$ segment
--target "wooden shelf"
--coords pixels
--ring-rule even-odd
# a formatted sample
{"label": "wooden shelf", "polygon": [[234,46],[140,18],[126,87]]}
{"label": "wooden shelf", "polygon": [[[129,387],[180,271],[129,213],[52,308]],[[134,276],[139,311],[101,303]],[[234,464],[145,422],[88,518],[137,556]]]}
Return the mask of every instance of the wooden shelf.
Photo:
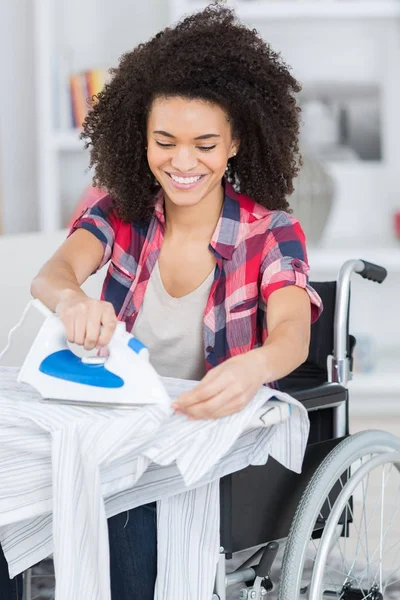
{"label": "wooden shelf", "polygon": [[[354,19],[400,18],[400,3],[396,0],[329,0],[325,1],[319,0],[239,0],[230,2],[235,7],[238,17],[242,19],[273,19],[277,20],[296,19],[319,19],[323,18]],[[186,3],[185,12],[189,12],[202,9],[206,6],[208,2],[195,1]]]}

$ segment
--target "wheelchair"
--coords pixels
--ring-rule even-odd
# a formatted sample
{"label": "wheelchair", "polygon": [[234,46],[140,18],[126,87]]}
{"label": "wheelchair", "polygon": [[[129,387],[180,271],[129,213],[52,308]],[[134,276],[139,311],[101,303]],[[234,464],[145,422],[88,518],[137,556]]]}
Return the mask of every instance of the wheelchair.
{"label": "wheelchair", "polygon": [[[301,475],[291,472],[270,457],[265,466],[252,466],[224,477],[220,482],[220,552],[212,600],[229,600],[235,585],[239,600],[329,600],[385,600],[400,599],[400,439],[382,431],[363,431],[354,435],[349,434],[348,392],[347,385],[352,376],[354,338],[349,333],[350,284],[353,272],[378,283],[383,283],[387,273],[384,268],[361,260],[348,260],[342,267],[336,282],[311,283],[324,302],[324,311],[318,321],[312,325],[310,349],[307,361],[289,376],[279,381],[280,389],[291,394],[307,408],[310,420],[310,432]],[[35,578],[35,567],[25,574],[24,600],[32,600],[32,571]],[[230,561],[246,552],[251,554],[232,572],[228,572]],[[375,527],[376,547],[371,546],[368,535]],[[389,497],[392,514],[387,514],[385,502]]]}
{"label": "wheelchair", "polygon": [[[387,276],[385,268],[360,260],[348,260],[341,268],[336,282],[311,283],[324,301],[324,311],[318,321],[312,325],[310,349],[307,361],[289,376],[279,381],[279,388],[302,402],[309,412],[310,432],[301,475],[290,472],[270,457],[265,466],[252,466],[222,478],[220,484],[221,511],[220,550],[213,600],[227,600],[227,590],[234,584],[246,584],[240,589],[239,600],[258,600],[265,598],[284,600],[322,600],[334,598],[338,600],[381,600],[400,599],[400,439],[383,431],[363,431],[354,435],[349,434],[349,401],[347,385],[352,376],[354,337],[349,334],[350,283],[353,272],[381,284]],[[250,548],[256,551],[238,568],[227,574],[227,567],[232,556]],[[377,540],[375,546],[371,545],[369,534]],[[388,499],[390,512],[384,504]]]}

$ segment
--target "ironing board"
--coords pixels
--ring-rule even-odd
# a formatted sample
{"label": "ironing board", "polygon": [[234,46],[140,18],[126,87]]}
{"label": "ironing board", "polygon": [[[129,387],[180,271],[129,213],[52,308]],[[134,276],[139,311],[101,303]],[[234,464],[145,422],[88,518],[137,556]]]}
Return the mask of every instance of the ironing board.
{"label": "ironing board", "polygon": [[[110,600],[108,543],[106,518],[148,502],[157,501],[158,515],[158,574],[155,599],[203,600],[211,597],[219,551],[219,478],[250,465],[266,464],[269,454],[292,471],[300,472],[309,430],[307,411],[289,395],[263,387],[243,411],[219,420],[189,421],[186,417],[172,413],[170,409],[152,406],[136,410],[93,408],[44,404],[34,389],[16,381],[17,369],[0,367],[0,539],[12,577],[53,553],[57,585],[55,600]],[[193,386],[194,382],[163,378],[166,389],[172,398]],[[189,513],[190,532],[182,530],[182,511]]]}

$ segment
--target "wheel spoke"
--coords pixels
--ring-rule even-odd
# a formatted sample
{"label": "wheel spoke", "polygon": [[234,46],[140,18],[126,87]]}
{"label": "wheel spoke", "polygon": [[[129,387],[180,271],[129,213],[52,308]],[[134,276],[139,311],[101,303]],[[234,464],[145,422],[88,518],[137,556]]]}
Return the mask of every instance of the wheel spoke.
{"label": "wheel spoke", "polygon": [[[370,477],[370,473],[368,473],[366,486],[365,487],[364,480],[363,478],[362,484],[363,498],[363,503],[362,516],[364,523],[365,529],[367,532],[366,510],[366,498],[369,486]],[[368,548],[368,537],[367,539],[367,557],[366,555],[367,561],[367,580],[369,581],[370,576],[370,572],[369,565],[370,565]]]}
{"label": "wheel spoke", "polygon": [[[342,538],[337,538],[335,533],[330,533],[331,550],[325,566],[325,571],[323,580],[325,589],[338,589],[337,582],[338,575],[341,579],[337,599],[344,598],[343,587],[348,583],[356,590],[365,590],[363,600],[373,598],[375,585],[382,593],[387,588],[395,585],[400,567],[397,567],[397,561],[400,550],[400,539],[387,548],[386,544],[387,536],[391,531],[400,510],[400,488],[397,484],[396,498],[397,502],[389,514],[386,505],[387,499],[393,499],[393,493],[389,491],[389,478],[393,472],[393,464],[388,463],[375,467],[363,475],[342,509],[342,515],[344,519],[344,527],[348,527],[353,530],[355,547],[350,544],[351,536],[347,540],[348,530]],[[380,482],[380,491],[371,502],[368,496],[371,481],[370,474],[376,471]],[[370,542],[372,528],[377,522],[379,525],[377,547],[371,553]],[[392,556],[395,549],[393,569],[389,573],[383,569],[388,555]],[[342,490],[345,486],[342,475],[338,481]],[[332,563],[333,555],[337,555],[340,563]],[[349,547],[354,549],[353,557],[349,560]],[[328,495],[328,504],[331,511],[332,502]],[[357,500],[357,489],[359,489],[361,498]],[[361,460],[361,467],[365,461]],[[314,564],[318,559],[316,555]],[[320,544],[324,542],[322,537]]]}
{"label": "wheel spoke", "polygon": [[381,503],[381,511],[380,526],[381,524],[380,531],[380,539],[379,560],[379,573],[380,589],[382,589],[383,581],[383,526],[384,514],[385,480],[385,464],[382,471],[382,480]]}
{"label": "wheel spoke", "polygon": [[[368,539],[367,537],[371,527],[374,522],[374,518],[379,506],[379,497],[377,497],[374,504],[373,511],[370,517],[369,522],[366,528],[364,537],[366,537],[368,547]],[[369,560],[368,555],[365,551],[364,546],[363,547],[364,553],[366,557],[367,561],[367,571],[369,574],[369,566],[378,551],[380,551],[380,546],[376,549]],[[358,529],[353,518],[353,526],[354,526],[361,542],[361,537]],[[389,472],[382,486],[385,489],[390,472]],[[375,575],[373,582],[375,583],[379,569],[379,565],[378,570]],[[364,498],[363,507],[363,511],[366,506],[366,502]],[[359,556],[359,550],[356,555],[355,560],[357,560]],[[365,568],[362,574],[362,579],[364,578]],[[370,576],[367,573],[368,581],[370,580]],[[351,511],[352,517],[353,517],[353,513]],[[368,479],[370,474],[368,473]]]}
{"label": "wheel spoke", "polygon": [[[282,590],[278,600],[324,600],[330,598],[345,600],[351,597],[367,600],[374,600],[377,593],[384,594],[386,589],[396,595],[400,578],[400,503],[399,470],[392,468],[400,464],[400,444],[398,439],[386,433],[373,431],[356,434],[339,443],[321,464],[306,489],[292,524],[287,549],[282,566]],[[306,546],[302,540],[306,531],[311,532],[311,522],[323,529]],[[296,593],[301,580],[310,582],[308,593],[297,599]]]}
{"label": "wheel spoke", "polygon": [[[387,580],[390,581],[390,579],[393,575],[399,571],[400,567],[399,565],[396,569],[391,570],[387,577]],[[398,559],[396,558],[400,558],[400,546],[396,553],[394,561]],[[386,588],[388,585],[388,583],[387,582],[384,589],[386,590]],[[392,585],[391,583],[390,585]]]}
{"label": "wheel spoke", "polygon": [[[398,487],[398,492],[397,494],[399,502],[397,504],[397,508],[385,529],[384,533],[382,534],[382,529],[383,525],[381,522],[381,543],[375,550],[372,554],[369,561],[368,561],[363,573],[367,570],[368,574],[367,576],[367,580],[370,581],[369,569],[378,551],[382,552],[382,558],[390,552],[399,542],[397,541],[393,544],[385,551],[383,553],[383,548],[384,544],[382,541],[382,536],[386,539],[386,536],[390,530],[393,523],[400,509],[400,487]],[[376,582],[379,566],[374,578],[374,582]],[[387,479],[386,477],[385,484],[386,486]],[[375,510],[372,516],[374,516]],[[372,517],[371,520],[372,523]]]}

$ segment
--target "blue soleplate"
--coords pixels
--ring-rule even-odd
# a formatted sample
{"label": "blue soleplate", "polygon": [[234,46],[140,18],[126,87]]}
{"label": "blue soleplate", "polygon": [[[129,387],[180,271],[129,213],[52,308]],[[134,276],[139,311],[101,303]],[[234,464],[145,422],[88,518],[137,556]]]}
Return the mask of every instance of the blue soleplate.
{"label": "blue soleplate", "polygon": [[81,359],[69,350],[65,349],[53,353],[45,358],[38,369],[43,373],[50,376],[64,380],[96,387],[111,388],[121,388],[124,384],[123,379],[107,370],[102,364],[86,364],[82,363]]}

